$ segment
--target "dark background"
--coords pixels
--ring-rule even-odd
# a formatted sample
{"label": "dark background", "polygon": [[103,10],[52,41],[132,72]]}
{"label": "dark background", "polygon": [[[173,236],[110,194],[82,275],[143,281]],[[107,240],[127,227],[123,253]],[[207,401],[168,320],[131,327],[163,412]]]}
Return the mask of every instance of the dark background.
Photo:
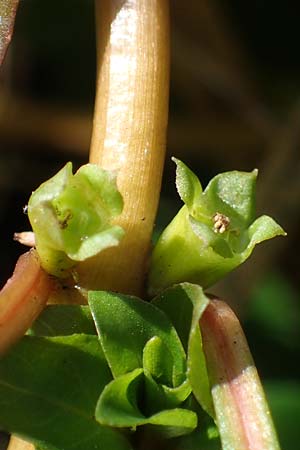
{"label": "dark background", "polygon": [[[217,173],[232,169],[246,170],[259,169],[257,209],[274,217],[288,231],[288,237],[265,243],[256,250],[250,260],[212,290],[232,304],[242,321],[259,371],[264,381],[284,450],[298,450],[300,438],[300,317],[298,259],[299,252],[300,186],[299,134],[300,128],[300,34],[299,19],[300,7],[298,2],[262,0],[248,2],[229,0],[175,0],[171,2],[172,48],[170,111],[167,157],[156,233],[160,231],[180,206],[174,183],[175,169],[169,158],[174,155],[193,167],[204,185]],[[75,167],[87,162],[93,110],[95,74],[94,6],[92,0],[21,0],[12,42],[0,75],[0,222],[2,261],[0,275],[2,286],[11,273],[17,258],[25,250],[12,240],[13,232],[29,229],[28,221],[22,210],[33,189],[56,172],[67,160],[72,160]]]}

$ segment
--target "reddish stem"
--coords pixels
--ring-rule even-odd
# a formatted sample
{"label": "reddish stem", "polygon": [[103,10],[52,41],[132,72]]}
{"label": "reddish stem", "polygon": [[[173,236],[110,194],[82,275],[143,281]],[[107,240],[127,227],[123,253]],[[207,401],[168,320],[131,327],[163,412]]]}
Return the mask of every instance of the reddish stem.
{"label": "reddish stem", "polygon": [[215,299],[210,301],[200,321],[204,351],[206,356],[216,416],[222,442],[223,450],[272,450],[279,449],[279,446],[268,406],[265,397],[244,333],[236,316],[227,304]]}

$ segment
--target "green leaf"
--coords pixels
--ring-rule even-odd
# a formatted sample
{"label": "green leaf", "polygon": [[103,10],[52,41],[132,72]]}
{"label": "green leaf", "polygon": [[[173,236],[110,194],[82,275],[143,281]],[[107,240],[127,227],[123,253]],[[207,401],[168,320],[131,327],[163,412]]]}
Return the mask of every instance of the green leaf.
{"label": "green leaf", "polygon": [[198,414],[198,426],[192,433],[176,438],[173,442],[173,448],[179,449],[190,450],[198,450],[202,449],[209,450],[221,450],[222,448],[217,427],[214,422],[213,419],[204,412],[193,396],[190,396],[188,400],[185,402],[184,406]]}
{"label": "green leaf", "polygon": [[144,376],[143,373],[143,369],[136,369],[133,371],[118,377],[106,386],[101,395],[97,404],[95,416],[98,421],[103,424],[114,427],[134,427],[144,423],[145,418],[138,408],[139,391],[142,389]]}
{"label": "green leaf", "polygon": [[257,170],[249,173],[235,171],[223,173],[214,177],[202,194],[196,176],[183,164],[176,161],[178,166],[177,175],[179,187],[179,193],[185,204],[163,232],[152,253],[148,278],[148,292],[150,296],[154,296],[165,288],[180,282],[188,281],[199,284],[204,288],[211,286],[247,259],[252,252],[255,245],[267,239],[285,234],[284,230],[271,218],[263,216],[253,222],[255,214],[255,191]]}
{"label": "green leaf", "polygon": [[186,378],[186,369],[185,354],[182,345],[174,328],[165,314],[153,305],[143,301],[138,298],[110,292],[100,291],[90,291],[88,300],[103,349],[109,365],[115,378],[143,366],[143,353],[144,347],[149,340],[155,336],[159,337],[167,348],[173,360],[172,387],[180,385]]}
{"label": "green leaf", "polygon": [[143,367],[145,371],[151,375],[157,383],[165,384],[171,386],[173,382],[172,378],[173,376],[173,364],[174,364],[172,355],[168,348],[164,343],[158,336],[154,336],[148,341],[144,347],[143,352]]}
{"label": "green leaf", "polygon": [[44,310],[32,326],[28,334],[38,336],[66,336],[74,334],[88,334],[92,335],[97,334],[90,309],[88,306],[71,305],[49,305]]}
{"label": "green leaf", "polygon": [[121,213],[123,205],[122,198],[116,187],[115,174],[104,170],[93,164],[82,166],[73,176],[71,163],[67,163],[55,176],[41,185],[31,196],[28,205],[28,214],[35,235],[37,250],[41,259],[42,265],[46,271],[57,276],[69,276],[68,270],[78,262],[95,255],[104,249],[118,244],[123,235],[123,231],[120,227],[111,224],[113,218]]}
{"label": "green leaf", "polygon": [[105,386],[112,378],[100,346],[98,336],[75,335],[70,337],[47,338],[26,336],[0,362],[0,425],[1,429],[11,432],[28,440],[38,447],[44,450],[84,450],[91,449],[106,450],[110,448],[117,450],[127,450],[131,448],[129,444],[121,434],[96,422],[94,416],[95,407],[100,394]]}
{"label": "green leaf", "polygon": [[214,418],[214,413],[205,357],[202,344],[202,340],[199,325],[199,321],[209,301],[200,286],[187,283],[183,283],[179,285],[174,286],[166,290],[151,302],[165,312],[174,326],[188,354],[188,368],[187,375],[194,395],[204,410]]}
{"label": "green leaf", "polygon": [[263,215],[254,221],[254,222],[249,228],[249,237],[250,241],[246,249],[242,254],[244,259],[246,259],[252,251],[255,246],[259,243],[277,236],[286,234],[284,231],[271,217]]}
{"label": "green leaf", "polygon": [[183,162],[175,158],[171,158],[176,164],[177,168],[176,169],[176,187],[179,194],[184,203],[189,207],[193,207],[194,203],[196,203],[202,192],[202,188],[198,178]]}
{"label": "green leaf", "polygon": [[194,412],[183,409],[177,408],[170,410],[165,410],[147,417],[140,411],[139,404],[139,399],[144,383],[144,375],[142,369],[135,369],[135,370],[119,377],[114,380],[106,386],[99,399],[96,409],[96,419],[102,424],[118,427],[128,427],[135,428],[142,425],[154,425],[167,437],[172,437],[191,432],[197,426],[197,417]]}
{"label": "green leaf", "polygon": [[145,374],[143,395],[141,397],[143,400],[143,412],[147,417],[156,413],[160,411],[177,407],[185,401],[191,393],[191,387],[188,378],[180,385],[175,388],[172,388],[163,384],[158,384],[144,368],[144,374]]}
{"label": "green leaf", "polygon": [[218,175],[211,180],[206,189],[203,196],[208,207],[212,213],[219,212],[224,214],[229,217],[235,227],[237,226],[243,228],[247,227],[251,224],[255,217],[255,198],[256,180],[258,172],[256,169],[251,172],[244,172],[236,171],[226,172]]}

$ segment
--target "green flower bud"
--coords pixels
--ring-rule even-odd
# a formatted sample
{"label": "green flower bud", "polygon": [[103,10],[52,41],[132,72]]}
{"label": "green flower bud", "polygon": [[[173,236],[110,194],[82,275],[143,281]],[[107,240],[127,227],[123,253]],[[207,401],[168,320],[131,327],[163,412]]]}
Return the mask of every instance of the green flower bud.
{"label": "green flower bud", "polygon": [[117,189],[115,174],[104,170],[93,164],[83,165],[73,176],[71,163],[67,163],[56,175],[44,183],[31,195],[28,206],[28,214],[35,236],[36,246],[43,268],[51,274],[64,278],[70,274],[70,269],[78,262],[93,256],[104,249],[118,244],[124,233],[122,228],[112,224],[113,218],[121,213],[123,206],[123,201],[121,195]]}
{"label": "green flower bud", "polygon": [[173,159],[177,165],[176,178],[176,184],[179,195],[185,204],[163,232],[154,249],[151,260],[148,284],[150,296],[173,284],[186,281],[199,284],[204,288],[211,286],[229,272],[242,263],[250,256],[256,244],[276,236],[286,234],[282,228],[271,218],[267,216],[262,216],[255,220],[255,190],[257,174],[257,170],[246,172],[233,171],[220,174],[213,178],[204,192],[197,177],[187,166],[177,159]]}

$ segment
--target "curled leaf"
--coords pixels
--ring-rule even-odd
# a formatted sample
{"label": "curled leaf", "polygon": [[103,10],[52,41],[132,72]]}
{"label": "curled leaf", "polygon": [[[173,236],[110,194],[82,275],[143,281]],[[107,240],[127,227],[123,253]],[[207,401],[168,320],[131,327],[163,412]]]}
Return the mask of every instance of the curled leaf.
{"label": "curled leaf", "polygon": [[135,370],[119,377],[108,384],[104,389],[99,399],[96,409],[96,419],[103,425],[107,425],[115,427],[127,427],[136,428],[137,426],[148,425],[155,426],[155,430],[166,437],[174,437],[189,433],[197,426],[197,415],[192,411],[186,409],[176,408],[160,411],[149,416],[144,415],[140,408],[139,404],[140,394],[143,388],[144,380],[143,369],[135,369]]}
{"label": "curled leaf", "polygon": [[171,321],[177,332],[187,353],[187,377],[194,395],[201,406],[210,416],[214,417],[214,411],[210,389],[205,357],[203,349],[201,333],[199,327],[199,321],[205,310],[209,302],[200,286],[187,283],[181,283],[165,290],[151,301],[166,314]]}

